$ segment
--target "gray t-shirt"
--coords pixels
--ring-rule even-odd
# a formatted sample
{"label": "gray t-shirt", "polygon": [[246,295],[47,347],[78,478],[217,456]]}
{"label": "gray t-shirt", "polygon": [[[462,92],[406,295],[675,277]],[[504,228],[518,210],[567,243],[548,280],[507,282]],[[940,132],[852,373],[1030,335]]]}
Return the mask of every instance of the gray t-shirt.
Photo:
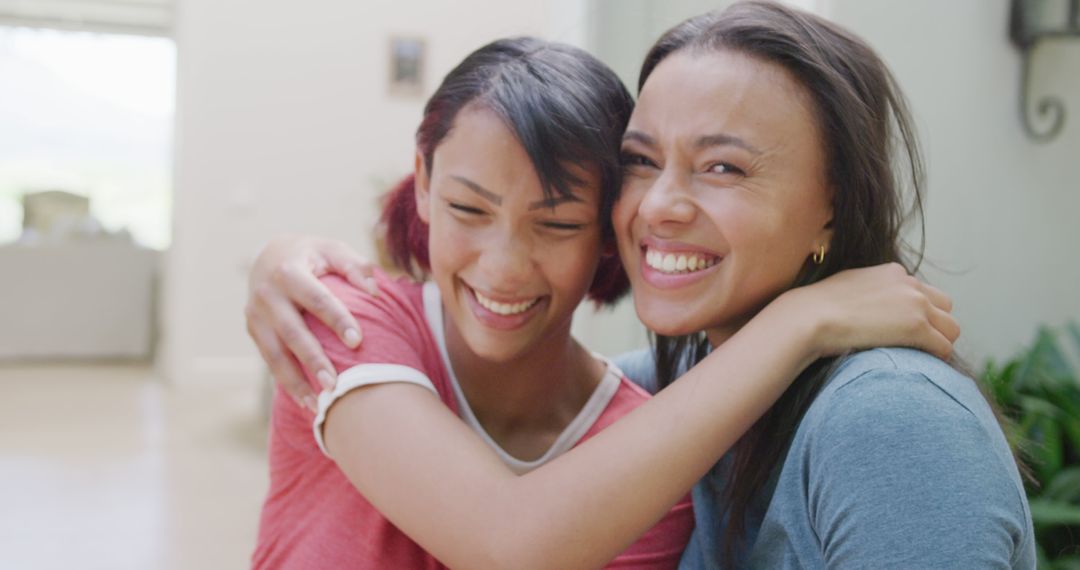
{"label": "gray t-shirt", "polygon": [[[916,350],[888,348],[857,353],[843,361],[804,415],[781,467],[751,504],[744,553],[737,558],[737,567],[776,568],[1035,569],[1035,546],[1030,514],[1021,480],[1006,441],[988,405],[972,381],[938,359]],[[718,514],[727,471],[726,457],[692,490],[697,526],[680,565],[682,569],[722,568],[724,521]],[[616,361],[626,373],[647,388],[654,386],[651,358],[638,352]]]}

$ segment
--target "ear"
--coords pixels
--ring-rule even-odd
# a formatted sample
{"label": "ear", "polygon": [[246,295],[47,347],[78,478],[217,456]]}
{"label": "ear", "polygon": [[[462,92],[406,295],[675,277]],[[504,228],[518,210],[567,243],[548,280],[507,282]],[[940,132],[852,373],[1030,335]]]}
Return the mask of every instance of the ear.
{"label": "ear", "polygon": [[430,179],[426,164],[422,153],[417,149],[415,156],[415,163],[414,167],[415,171],[414,186],[417,214],[420,219],[426,224],[430,224]]}

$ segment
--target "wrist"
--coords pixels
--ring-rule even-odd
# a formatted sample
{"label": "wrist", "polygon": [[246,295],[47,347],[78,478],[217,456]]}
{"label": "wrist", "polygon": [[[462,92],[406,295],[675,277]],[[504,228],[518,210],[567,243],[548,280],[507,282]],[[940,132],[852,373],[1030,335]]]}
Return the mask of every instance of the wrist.
{"label": "wrist", "polygon": [[782,326],[781,330],[787,331],[793,343],[800,348],[803,361],[807,365],[826,355],[829,349],[826,343],[829,325],[827,312],[823,310],[820,304],[803,288],[789,289],[780,295],[762,311],[768,319],[777,319]]}

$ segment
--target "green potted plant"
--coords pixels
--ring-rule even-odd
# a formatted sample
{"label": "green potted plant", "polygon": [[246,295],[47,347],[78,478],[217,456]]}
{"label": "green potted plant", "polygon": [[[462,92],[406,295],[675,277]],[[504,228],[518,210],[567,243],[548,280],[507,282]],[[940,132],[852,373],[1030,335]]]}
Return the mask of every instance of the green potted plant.
{"label": "green potted plant", "polygon": [[1073,321],[1060,330],[1043,327],[1038,331],[1034,344],[1027,350],[1001,365],[989,361],[982,375],[983,382],[1012,424],[1006,427],[1008,436],[1029,468],[1029,476],[1025,483],[1035,528],[1040,569],[1080,570],[1080,369],[1074,356],[1080,353],[1080,327]]}

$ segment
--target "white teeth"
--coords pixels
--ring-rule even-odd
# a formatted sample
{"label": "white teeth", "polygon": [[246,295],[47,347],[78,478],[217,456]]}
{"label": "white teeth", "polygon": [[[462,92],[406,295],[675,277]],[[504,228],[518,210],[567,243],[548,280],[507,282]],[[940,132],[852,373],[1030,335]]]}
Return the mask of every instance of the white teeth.
{"label": "white teeth", "polygon": [[664,256],[662,264],[662,270],[666,272],[672,272],[675,270],[677,262],[675,256],[671,254],[668,254]]}
{"label": "white teeth", "polygon": [[479,304],[494,313],[506,316],[523,313],[534,305],[540,299],[537,298],[530,301],[512,304],[503,303],[495,301],[484,296],[477,291],[473,291]]}
{"label": "white teeth", "polygon": [[703,270],[715,264],[718,258],[693,253],[667,254],[648,248],[645,255],[646,264],[650,267],[665,273],[683,273]]}

